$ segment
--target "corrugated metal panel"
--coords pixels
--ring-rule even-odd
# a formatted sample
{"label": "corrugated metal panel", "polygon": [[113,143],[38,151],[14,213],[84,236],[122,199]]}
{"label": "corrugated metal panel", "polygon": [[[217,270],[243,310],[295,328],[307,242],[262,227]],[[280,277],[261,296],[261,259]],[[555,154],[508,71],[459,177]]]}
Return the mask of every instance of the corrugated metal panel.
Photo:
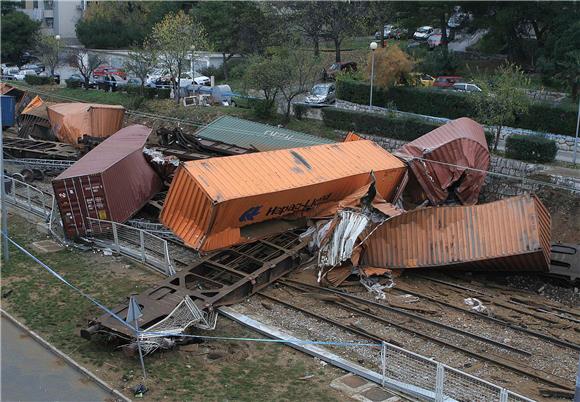
{"label": "corrugated metal panel", "polygon": [[[444,125],[401,147],[395,154],[407,160],[415,180],[411,181],[409,191],[413,196],[415,202],[420,202],[427,198],[433,205],[439,205],[448,199],[451,192],[463,205],[471,205],[476,203],[485,178],[490,161],[490,156],[485,137],[483,127],[473,120],[466,118],[460,118]],[[413,159],[418,157],[444,163],[444,164]],[[474,168],[481,171],[470,170],[465,168]]]}
{"label": "corrugated metal panel", "polygon": [[377,192],[388,201],[392,200],[394,194],[406,170],[405,165],[398,159],[371,141],[357,141],[346,143],[273,151],[187,162],[180,167],[170,188],[160,220],[191,247],[205,251],[241,242],[240,228],[252,224],[277,219],[291,214],[313,216],[344,199],[370,182],[370,172],[374,173]]}
{"label": "corrugated metal panel", "polygon": [[15,98],[11,96],[1,95],[1,127],[10,127],[14,125],[15,121]]}
{"label": "corrugated metal panel", "polygon": [[53,129],[54,135],[61,141],[79,147],[78,140],[85,135],[100,137],[108,137],[121,129],[125,111],[123,107],[119,105],[106,105],[83,103],[60,103],[48,107],[48,116]]}
{"label": "corrugated metal panel", "polygon": [[266,151],[310,146],[333,143],[334,141],[324,138],[306,134],[282,128],[275,127],[230,116],[221,116],[206,126],[197,131],[196,135],[200,137],[215,140],[245,148],[254,148],[260,151]]}
{"label": "corrugated metal panel", "polygon": [[505,270],[546,271],[549,265],[550,245],[549,239],[551,220],[548,212],[539,199],[531,195],[524,195],[486,204],[471,206],[444,206],[418,209],[398,216],[379,226],[364,243],[363,265],[393,269],[438,267]]}
{"label": "corrugated metal panel", "polygon": [[71,238],[84,235],[87,228],[86,217],[124,222],[137,212],[150,199],[162,189],[161,180],[147,162],[142,152],[144,146],[151,132],[150,128],[140,125],[134,125],[121,130],[101,143],[69,168],[53,180],[52,184],[67,236]]}

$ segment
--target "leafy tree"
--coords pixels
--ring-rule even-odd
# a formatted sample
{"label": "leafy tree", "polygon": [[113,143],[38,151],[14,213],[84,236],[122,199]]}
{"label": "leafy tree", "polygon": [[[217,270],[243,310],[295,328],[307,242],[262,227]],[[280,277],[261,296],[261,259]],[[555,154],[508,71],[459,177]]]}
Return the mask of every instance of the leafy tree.
{"label": "leafy tree", "polygon": [[368,27],[368,21],[366,20],[369,3],[365,2],[326,1],[325,1],[315,3],[324,17],[324,27],[322,35],[325,38],[333,41],[335,48],[335,61],[341,62],[341,49],[342,41],[347,37],[359,33]]}
{"label": "leafy tree", "polygon": [[580,71],[580,21],[577,20],[570,24],[559,25],[558,29],[548,35],[546,39],[546,45],[538,61],[538,65],[544,76],[563,80],[567,82],[571,90],[571,95],[573,99],[577,98],[578,94]]}
{"label": "leafy tree", "polygon": [[[390,87],[410,73],[413,68],[413,62],[407,54],[401,50],[399,46],[389,46],[385,48],[379,48],[374,51],[375,55],[374,74],[374,83],[379,86],[386,88]],[[372,61],[372,55],[368,55],[367,72],[367,76],[370,78]]]}
{"label": "leafy tree", "polygon": [[135,49],[129,52],[125,65],[125,69],[133,74],[140,79],[140,92],[143,96],[145,82],[149,74],[153,72],[157,63],[157,56],[156,52],[148,42],[145,42],[141,49]]}
{"label": "leafy tree", "polygon": [[244,81],[249,87],[261,91],[263,96],[268,103],[273,104],[279,92],[279,82],[284,79],[283,74],[283,67],[281,64],[281,59],[277,57],[273,57],[254,55],[249,58],[248,62],[248,66],[244,75]]}
{"label": "leafy tree", "polygon": [[265,50],[271,26],[270,19],[265,16],[258,3],[249,2],[213,1],[211,2],[200,2],[193,12],[198,21],[202,22],[208,33],[208,39],[215,49],[222,53],[224,77],[228,79],[228,62],[235,54],[242,54],[261,53]]}
{"label": "leafy tree", "polygon": [[86,49],[78,48],[74,48],[69,58],[69,62],[71,66],[76,68],[79,72],[79,74],[83,77],[85,90],[88,90],[89,86],[90,79],[94,72],[97,67],[103,63],[103,61],[99,56],[95,54],[90,54]]}
{"label": "leafy tree", "polygon": [[309,52],[295,47],[290,48],[281,48],[274,56],[275,62],[280,68],[280,78],[278,82],[278,89],[286,103],[285,107],[286,119],[290,117],[291,103],[295,97],[308,91],[316,83],[317,79],[320,75],[321,66],[320,59],[312,56]]}
{"label": "leafy tree", "polygon": [[191,17],[180,10],[178,13],[169,13],[158,23],[153,27],[153,31],[151,37],[151,44],[158,54],[160,64],[168,71],[174,86],[174,95],[177,103],[179,103],[180,95],[180,86],[181,76],[185,66],[189,63],[189,59],[192,49],[209,49],[206,31],[202,25]]}
{"label": "leafy tree", "polygon": [[459,62],[454,53],[443,49],[435,49],[432,51],[428,52],[426,56],[420,61],[421,71],[435,76],[442,75],[450,75],[455,74],[459,67]]}
{"label": "leafy tree", "polygon": [[274,3],[277,13],[284,19],[291,22],[297,29],[308,41],[312,43],[315,57],[320,56],[320,41],[323,36],[323,30],[325,21],[324,10],[319,7],[319,3],[314,1],[296,1],[294,2],[280,2]]}
{"label": "leafy tree", "polygon": [[495,127],[495,136],[493,148],[496,151],[502,128],[514,123],[517,116],[527,112],[529,105],[529,101],[523,89],[529,85],[529,80],[525,75],[521,68],[513,64],[508,63],[499,68],[496,74],[490,79],[481,78],[475,81],[483,91],[480,93],[472,93],[466,98],[473,104],[477,118],[480,123]]}
{"label": "leafy tree", "polygon": [[447,30],[447,23],[449,18],[453,12],[453,7],[457,5],[457,2],[436,1],[432,2],[416,1],[408,2],[395,2],[393,6],[395,14],[398,15],[401,22],[409,31],[412,34],[417,27],[424,25],[433,25],[441,30],[442,40],[442,47],[446,52],[448,43]]}
{"label": "leafy tree", "polygon": [[17,11],[17,10],[22,8],[21,2],[11,1],[4,1],[0,2],[0,14],[3,16],[13,11]]}
{"label": "leafy tree", "polygon": [[2,59],[8,61],[18,61],[24,51],[31,49],[34,45],[34,41],[40,26],[40,22],[36,22],[32,20],[24,13],[17,11],[11,11],[1,17],[1,35],[2,39],[1,54]]}
{"label": "leafy tree", "polygon": [[54,75],[56,67],[58,66],[59,61],[60,45],[58,40],[54,36],[50,35],[39,35],[37,39],[36,48],[39,58],[44,65],[50,69],[51,75]]}

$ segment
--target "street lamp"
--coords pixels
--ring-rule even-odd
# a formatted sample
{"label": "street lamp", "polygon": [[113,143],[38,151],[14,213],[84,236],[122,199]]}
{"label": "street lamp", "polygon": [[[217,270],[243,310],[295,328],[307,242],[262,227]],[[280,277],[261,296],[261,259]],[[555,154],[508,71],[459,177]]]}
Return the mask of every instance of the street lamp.
{"label": "street lamp", "polygon": [[[57,34],[56,36],[55,34],[55,38],[57,42],[57,53],[56,57],[55,70],[57,66],[58,67],[60,51],[60,42],[61,36]],[[52,75],[54,76],[55,72],[56,71],[52,71]]]}
{"label": "street lamp", "polygon": [[378,45],[374,40],[373,42],[371,42],[369,46],[371,50],[372,57],[371,66],[371,71],[370,92],[370,99],[369,101],[370,111],[372,111],[372,102],[373,90],[374,70],[374,51],[377,49]]}
{"label": "street lamp", "polygon": [[191,45],[190,47],[191,51],[191,64],[190,69],[193,75],[194,77],[195,75],[195,62],[194,57],[195,49],[195,45]]}

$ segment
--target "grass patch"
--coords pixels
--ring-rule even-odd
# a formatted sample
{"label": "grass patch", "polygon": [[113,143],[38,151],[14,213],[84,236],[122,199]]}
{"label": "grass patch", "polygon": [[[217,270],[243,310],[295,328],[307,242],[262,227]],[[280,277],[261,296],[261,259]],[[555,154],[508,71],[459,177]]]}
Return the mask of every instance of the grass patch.
{"label": "grass patch", "polygon": [[[341,395],[327,386],[331,380],[342,374],[341,370],[326,366],[320,374],[320,365],[314,360],[281,345],[243,342],[224,342],[215,341],[199,344],[200,353],[178,351],[160,352],[145,358],[149,377],[145,383],[150,390],[145,396],[145,400],[237,400],[241,401],[300,400],[335,401],[342,400]],[[86,325],[87,320],[100,315],[99,311],[88,301],[64,285],[28,257],[12,246],[9,263],[1,266],[3,301],[3,307],[57,347],[90,369],[110,384],[131,397],[130,388],[141,382],[139,359],[126,357],[105,341],[87,341],[79,336],[79,330]],[[112,307],[125,300],[128,294],[142,292],[160,278],[136,264],[121,257],[105,257],[100,254],[67,249],[38,257],[72,283],[104,304]],[[30,243],[45,237],[38,234],[33,225],[20,216],[11,214],[9,218],[9,231],[12,238],[30,251]],[[260,336],[220,316],[217,329],[209,335],[256,338]],[[204,351],[219,351],[223,357],[210,361]],[[314,373],[316,378],[306,383],[298,378]]]}

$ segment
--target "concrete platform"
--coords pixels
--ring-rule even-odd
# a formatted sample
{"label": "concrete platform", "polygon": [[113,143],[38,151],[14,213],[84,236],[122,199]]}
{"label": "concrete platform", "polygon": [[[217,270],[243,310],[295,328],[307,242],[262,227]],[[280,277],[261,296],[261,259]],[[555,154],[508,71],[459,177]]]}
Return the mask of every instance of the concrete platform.
{"label": "concrete platform", "polygon": [[64,247],[52,240],[44,240],[40,241],[32,242],[32,246],[31,244],[33,250],[39,253],[52,253],[60,251],[64,249]]}

